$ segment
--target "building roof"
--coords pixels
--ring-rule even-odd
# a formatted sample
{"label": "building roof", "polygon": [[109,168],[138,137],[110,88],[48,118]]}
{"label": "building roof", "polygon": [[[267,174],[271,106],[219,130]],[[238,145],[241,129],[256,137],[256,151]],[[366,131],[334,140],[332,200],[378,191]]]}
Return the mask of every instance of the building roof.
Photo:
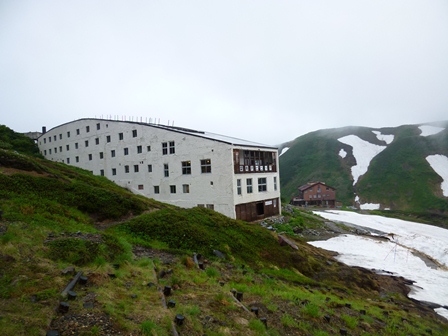
{"label": "building roof", "polygon": [[142,122],[134,121],[124,121],[108,119],[87,118],[83,118],[74,121],[62,124],[53,128],[48,131],[50,131],[55,128],[78,121],[85,120],[89,120],[102,121],[123,123],[136,124],[165,130],[174,132],[181,133],[216,141],[225,143],[237,146],[260,147],[265,148],[278,149],[277,146],[268,145],[254,142],[218,134],[190,129],[181,127]]}
{"label": "building roof", "polygon": [[320,184],[333,189],[336,190],[335,188],[327,185],[323,182],[322,182],[316,181],[318,182],[309,182],[306,184],[299,187],[298,186],[298,190],[303,191],[307,190],[307,189],[311,188],[316,185]]}

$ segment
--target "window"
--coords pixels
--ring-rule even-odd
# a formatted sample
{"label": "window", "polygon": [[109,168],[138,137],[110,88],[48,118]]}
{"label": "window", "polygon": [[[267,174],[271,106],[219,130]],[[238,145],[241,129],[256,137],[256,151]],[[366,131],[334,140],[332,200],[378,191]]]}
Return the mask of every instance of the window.
{"label": "window", "polygon": [[191,161],[183,161],[182,164],[182,173],[183,175],[187,175],[191,174]]}
{"label": "window", "polygon": [[62,152],[62,146],[59,147],[59,152]]}
{"label": "window", "polygon": [[151,173],[152,171],[152,166],[150,163],[148,166],[148,172]]}
{"label": "window", "polygon": [[116,156],[115,151],[116,150],[111,150],[111,157],[115,157]]}
{"label": "window", "polygon": [[90,132],[90,126],[86,126],[86,132]]}
{"label": "window", "polygon": [[67,138],[70,138],[70,131],[68,131],[67,134]]}
{"label": "window", "polygon": [[96,145],[99,145],[99,138],[96,138],[95,141]]}
{"label": "window", "polygon": [[124,167],[125,169],[125,173],[129,173],[129,165],[125,165]]}
{"label": "window", "polygon": [[183,184],[183,193],[189,193],[190,191],[189,184]]}
{"label": "window", "polygon": [[44,145],[46,142],[46,138],[44,138]]}
{"label": "window", "polygon": [[47,155],[47,150],[44,150],[44,155]]}
{"label": "window", "polygon": [[142,146],[140,145],[138,146],[137,147],[137,152],[138,154],[142,153]]}
{"label": "window", "polygon": [[49,154],[53,153],[52,152],[51,148],[50,150],[49,148]]}
{"label": "window", "polygon": [[69,151],[69,145],[67,143],[66,148],[66,150]]}
{"label": "window", "polygon": [[238,195],[242,195],[241,180],[242,179],[237,179],[237,193]]}
{"label": "window", "polygon": [[244,150],[234,150],[234,155],[235,173],[260,172],[272,171],[276,171],[276,161],[277,153],[257,150]]}
{"label": "window", "polygon": [[80,130],[78,129],[76,129],[76,134],[79,135],[80,134]]}
{"label": "window", "polygon": [[160,189],[159,186],[154,186],[154,194],[159,194],[160,193]]}
{"label": "window", "polygon": [[67,158],[67,164],[70,164],[70,158]]}
{"label": "window", "polygon": [[59,134],[59,139],[62,139],[62,134]]}
{"label": "window", "polygon": [[247,178],[249,179],[246,179],[247,191],[248,194],[252,193],[253,191],[252,179],[251,178]]}
{"label": "window", "polygon": [[275,176],[273,177],[274,181],[274,191],[277,191],[277,177]]}
{"label": "window", "polygon": [[116,174],[116,168],[112,168],[112,175],[115,176]]}
{"label": "window", "polygon": [[85,142],[85,147],[88,147],[89,143],[87,139]]}
{"label": "window", "polygon": [[54,153],[57,153],[57,147],[54,148]]}
{"label": "window", "polygon": [[134,165],[134,171],[135,173],[139,172],[139,165]]}
{"label": "window", "polygon": [[79,156],[76,156],[75,159],[76,162],[79,162]]}
{"label": "window", "polygon": [[168,145],[165,141],[163,144],[162,142],[162,155],[167,155],[168,153]]}
{"label": "window", "polygon": [[78,143],[75,143],[75,149],[78,149]]}
{"label": "window", "polygon": [[54,141],[56,141],[57,140],[57,136],[55,134],[54,136]]}
{"label": "window", "polygon": [[124,137],[123,133],[119,133],[119,140],[123,140],[124,138]]}
{"label": "window", "polygon": [[105,153],[101,152],[99,154],[100,159],[103,159],[104,158],[104,154]]}
{"label": "window", "polygon": [[150,152],[151,150],[151,146],[148,145],[147,148],[147,152]]}
{"label": "window", "polygon": [[92,154],[88,154],[89,160],[90,162],[92,159]]}
{"label": "window", "polygon": [[210,159],[200,160],[201,164],[201,173],[211,173],[211,161]]}
{"label": "window", "polygon": [[129,153],[129,152],[128,148],[124,148],[124,155],[128,155]]}
{"label": "window", "polygon": [[165,177],[169,177],[169,166],[168,164],[164,164],[164,175]]}
{"label": "window", "polygon": [[132,136],[135,137],[137,137],[137,130],[133,130],[132,132]]}
{"label": "window", "polygon": [[51,136],[47,139],[49,139],[49,142],[53,141],[51,140]]}
{"label": "window", "polygon": [[267,191],[267,185],[266,178],[258,178],[258,190],[259,192],[263,192]]}
{"label": "window", "polygon": [[104,171],[102,168],[100,171],[100,175],[103,176],[104,176]]}
{"label": "window", "polygon": [[214,204],[206,204],[207,209],[214,210]]}
{"label": "window", "polygon": [[171,194],[175,194],[176,192],[176,186],[174,185],[170,185],[170,192]]}
{"label": "window", "polygon": [[100,130],[100,123],[97,123],[96,126],[97,130]]}
{"label": "window", "polygon": [[111,142],[111,137],[112,136],[108,135],[106,137],[106,142],[109,143]]}
{"label": "window", "polygon": [[169,142],[169,148],[170,154],[174,154],[175,152],[175,143],[176,142],[173,141]]}
{"label": "window", "polygon": [[144,189],[144,185],[140,184],[139,186],[138,184],[138,190],[143,190]]}

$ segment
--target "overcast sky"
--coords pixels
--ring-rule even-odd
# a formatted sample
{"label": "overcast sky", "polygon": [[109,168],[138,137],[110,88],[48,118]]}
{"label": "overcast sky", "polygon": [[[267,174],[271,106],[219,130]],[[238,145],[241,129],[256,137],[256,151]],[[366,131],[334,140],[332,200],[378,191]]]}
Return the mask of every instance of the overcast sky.
{"label": "overcast sky", "polygon": [[0,122],[18,132],[39,131],[45,126],[49,129],[63,123],[81,118],[97,117],[154,121],[227,135],[272,145],[280,144],[317,129],[351,126],[385,127],[448,120],[448,0],[298,1],[205,1],[110,1],[34,1],[0,0]]}

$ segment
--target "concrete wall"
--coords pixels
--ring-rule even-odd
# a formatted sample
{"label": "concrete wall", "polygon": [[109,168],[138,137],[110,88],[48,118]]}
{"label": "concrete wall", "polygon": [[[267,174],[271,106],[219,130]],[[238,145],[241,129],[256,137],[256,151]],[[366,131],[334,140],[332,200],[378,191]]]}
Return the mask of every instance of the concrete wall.
{"label": "concrete wall", "polygon": [[[240,177],[233,172],[233,145],[219,141],[202,138],[198,132],[197,136],[146,124],[108,120],[82,119],[53,128],[39,138],[38,143],[41,152],[47,159],[65,163],[89,170],[96,175],[103,175],[120,185],[142,195],[185,208],[193,207],[198,205],[211,206],[217,211],[235,219],[235,205],[270,198],[280,197],[278,173],[252,174],[245,174]],[[258,192],[258,177],[267,177],[267,191]],[[211,173],[201,173],[201,160],[211,160]],[[182,161],[191,161],[191,174],[186,175],[182,173]],[[246,178],[253,178],[253,194],[246,194]],[[241,177],[243,194],[237,196],[236,181]],[[167,143],[168,154],[164,155],[162,143]],[[170,154],[170,142],[174,142],[175,153]],[[277,177],[277,191],[274,191],[273,177]],[[168,165],[169,177],[165,176],[164,165]],[[183,185],[188,185],[189,193],[184,193]],[[159,186],[159,194],[155,193],[154,186]],[[172,186],[176,187],[176,193],[171,192]],[[138,153],[138,146],[141,146],[142,153]],[[123,140],[118,136],[123,133]],[[147,169],[151,165],[151,172]],[[109,135],[110,142],[106,141]],[[125,171],[127,165],[129,172]],[[111,155],[115,150],[115,156]]]}

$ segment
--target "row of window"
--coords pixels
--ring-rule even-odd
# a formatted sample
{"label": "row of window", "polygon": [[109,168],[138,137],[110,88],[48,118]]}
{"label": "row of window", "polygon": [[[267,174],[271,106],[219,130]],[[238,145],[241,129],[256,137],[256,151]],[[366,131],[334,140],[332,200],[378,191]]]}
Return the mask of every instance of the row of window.
{"label": "row of window", "polygon": [[312,195],[309,195],[309,199],[316,198],[320,198],[331,197],[331,195],[329,194],[317,194]]}
{"label": "row of window", "polygon": [[[182,184],[182,193],[186,194],[190,193],[190,185],[188,184]],[[175,185],[171,185],[169,186],[170,194],[176,194],[177,192],[177,186]],[[160,194],[161,190],[160,191],[160,186],[156,185],[154,186],[153,187],[153,193],[156,194]],[[139,184],[138,186],[138,190],[144,190],[144,186],[143,184]],[[102,176],[104,172],[105,171],[102,171]],[[202,205],[197,205],[200,206]]]}
{"label": "row of window", "polygon": [[[58,136],[56,135],[50,136],[46,138],[43,138],[44,143],[47,143],[47,138],[49,143],[53,141],[51,140],[57,141],[59,135],[59,139],[62,140],[63,136],[61,132]],[[124,133],[120,132],[119,134],[118,132],[119,140],[124,140]],[[137,137],[137,130],[132,130],[132,136],[133,138]],[[90,126],[85,126],[86,133],[90,133]],[[101,129],[101,125],[102,124],[98,123],[96,125],[96,129],[99,130]],[[71,134],[72,133],[68,130],[66,134],[67,138],[70,138]],[[80,135],[80,128],[76,129],[76,135]],[[108,135],[107,138],[107,142],[110,142],[112,136]],[[108,127],[108,124],[106,124],[106,127]]]}
{"label": "row of window", "polygon": [[[313,188],[312,188],[305,190],[305,192],[306,194],[309,190],[309,192],[313,192]],[[317,191],[318,193],[321,192],[321,189],[319,185],[317,188]],[[325,190],[329,191],[331,189],[328,187],[327,186]]]}
{"label": "row of window", "polygon": [[[267,190],[267,178],[263,177],[259,177],[261,178],[258,178],[258,192],[266,192]],[[247,194],[249,194],[253,193],[253,179],[251,178],[247,178],[246,181],[246,190]],[[237,193],[238,195],[242,195],[242,181],[241,179],[237,179]],[[275,175],[273,181],[274,185],[274,191],[277,191],[277,178]]]}
{"label": "row of window", "polygon": [[[143,152],[143,147],[142,145],[138,145],[137,147],[136,145],[136,153],[138,154],[142,154]],[[124,148],[123,151],[124,156],[129,155],[129,148]],[[111,157],[115,157],[116,155],[116,150],[111,150]],[[146,151],[149,152],[151,151],[151,146],[147,145],[149,146],[146,146]],[[85,142],[85,147],[89,147],[89,142],[87,139]],[[68,143],[66,146],[66,151],[70,151],[70,146]],[[62,153],[63,149],[63,146],[59,146],[59,153]],[[58,153],[58,147],[54,147],[54,154]],[[79,149],[79,144],[75,142],[75,149]],[[52,148],[48,149],[48,154],[51,155],[52,153]],[[103,157],[103,152],[99,153],[101,160]],[[44,150],[44,155],[47,155],[47,150]],[[100,144],[98,142],[98,140],[96,144]]]}
{"label": "row of window", "polygon": [[[211,173],[211,159],[200,160],[201,169],[201,173]],[[182,161],[182,174],[187,175],[191,174],[191,161]],[[169,177],[169,164],[164,164],[164,177]],[[136,163],[133,167],[133,172],[138,173],[140,169],[140,165]],[[124,173],[130,173],[130,165],[124,165]],[[152,173],[152,164],[148,164],[147,169],[148,173]],[[114,177],[117,173],[117,169],[112,167],[112,174]],[[93,160],[93,154],[88,154],[88,160],[91,161]],[[78,163],[80,162],[79,156],[75,156],[75,162]],[[71,163],[70,158],[67,158],[66,161],[67,165]],[[104,176],[104,170],[100,170],[100,175]],[[100,152],[100,160],[104,157],[102,152]],[[115,157],[115,154],[111,155]]]}

